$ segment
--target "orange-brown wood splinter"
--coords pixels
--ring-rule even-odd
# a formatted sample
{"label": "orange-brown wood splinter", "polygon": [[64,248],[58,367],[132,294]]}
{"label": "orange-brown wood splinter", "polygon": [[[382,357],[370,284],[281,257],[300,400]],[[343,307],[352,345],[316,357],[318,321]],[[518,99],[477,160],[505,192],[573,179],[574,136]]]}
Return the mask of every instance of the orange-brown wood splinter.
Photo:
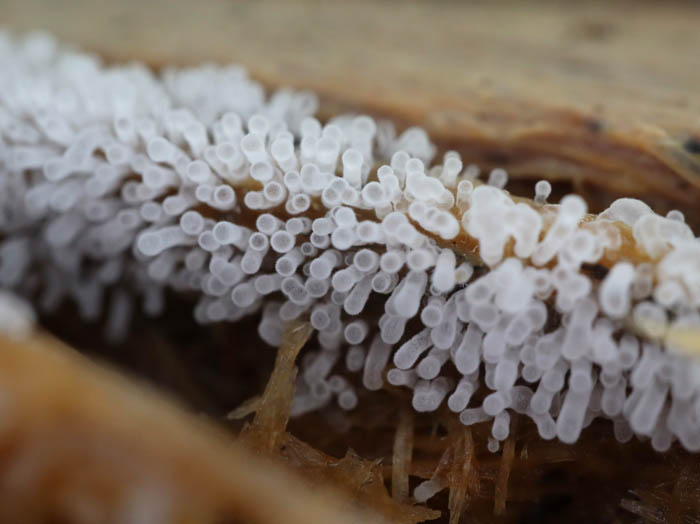
{"label": "orange-brown wood splinter", "polygon": [[[56,521],[87,523],[144,519],[149,522],[205,522],[240,517],[250,522],[339,523],[380,522],[379,516],[346,505],[342,496],[323,486],[310,491],[305,483],[267,458],[256,457],[249,447],[238,442],[144,387],[99,366],[45,334],[34,334],[23,340],[0,338],[0,374],[3,422],[0,426],[0,440],[3,456],[0,474],[2,521],[33,523]],[[262,496],[268,503],[259,504]]]}

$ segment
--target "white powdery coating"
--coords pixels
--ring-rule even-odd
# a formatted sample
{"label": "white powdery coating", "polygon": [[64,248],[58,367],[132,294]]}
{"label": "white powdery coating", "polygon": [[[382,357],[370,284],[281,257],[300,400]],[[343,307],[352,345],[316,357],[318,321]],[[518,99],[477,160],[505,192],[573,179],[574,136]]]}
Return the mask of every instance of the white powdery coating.
{"label": "white powdery coating", "polygon": [[[492,170],[488,185],[479,184],[475,165],[465,168],[457,152],[446,152],[441,165],[430,165],[435,149],[422,129],[412,127],[397,137],[390,124],[359,115],[340,115],[324,125],[312,116],[317,104],[313,94],[283,90],[269,96],[237,66],[168,70],[157,76],[140,67],[103,67],[93,58],[62,50],[45,36],[16,41],[0,37],[0,287],[21,291],[39,289],[38,307],[49,312],[70,297],[87,320],[106,312],[108,336],[114,341],[126,335],[137,297],[146,315],[163,312],[166,287],[200,296],[193,315],[199,323],[233,321],[260,313],[259,336],[269,345],[278,346],[287,320],[308,319],[318,332],[319,351],[304,356],[292,413],[297,415],[332,404],[352,410],[358,402],[357,385],[373,391],[388,384],[413,389],[412,404],[417,411],[434,411],[444,403],[467,425],[489,422],[494,451],[509,434],[511,410],[531,417],[542,438],[574,442],[594,417],[613,418],[616,437],[623,442],[636,433],[650,438],[654,449],[666,450],[676,438],[689,450],[700,450],[700,364],[663,345],[668,330],[700,326],[700,245],[678,212],[662,218],[638,200],[620,199],[597,218],[585,219],[585,201],[571,194],[556,207],[546,203],[552,188],[545,180],[535,186],[535,203],[516,202],[504,189],[508,173]],[[616,221],[630,226],[637,245],[655,264],[614,263],[600,283],[586,270],[622,244]],[[475,239],[487,273],[436,242],[452,241],[465,234]],[[3,323],[21,328],[30,317],[3,299]],[[434,487],[428,481],[416,489],[418,499],[430,497]],[[639,324],[646,340],[626,331],[629,318]],[[549,327],[551,313],[562,319],[556,329]]]}

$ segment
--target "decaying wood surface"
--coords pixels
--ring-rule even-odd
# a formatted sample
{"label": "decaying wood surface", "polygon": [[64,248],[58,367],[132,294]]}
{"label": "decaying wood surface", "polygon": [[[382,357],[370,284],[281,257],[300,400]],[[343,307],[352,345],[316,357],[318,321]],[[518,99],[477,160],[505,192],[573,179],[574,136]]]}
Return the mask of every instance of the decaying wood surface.
{"label": "decaying wood surface", "polygon": [[[289,432],[277,432],[273,451],[252,450],[244,438],[239,442],[145,388],[95,364],[49,336],[39,335],[24,341],[0,339],[2,418],[0,431],[0,522],[119,522],[139,518],[146,522],[227,522],[232,518],[255,523],[290,522],[333,523],[374,522],[379,514],[385,522],[416,523],[436,518],[439,513],[388,494],[387,481],[393,477],[388,456],[382,467],[381,455],[396,435],[386,431],[394,425],[401,403],[374,396],[361,403],[346,433],[338,432],[314,415],[297,421],[293,433],[311,435],[327,445],[335,441],[356,450],[337,458],[318,450]],[[676,448],[668,455],[655,454],[644,442],[615,443],[607,423],[593,423],[576,446],[543,441],[531,425],[519,425],[502,454],[485,451],[488,423],[465,429],[444,410],[432,416],[420,416],[407,430],[414,445],[397,450],[395,458],[406,465],[412,478],[435,480],[449,497],[443,516],[456,524],[464,509],[479,522],[489,521],[494,509],[506,512],[506,522],[533,506],[551,517],[545,501],[565,497],[574,489],[580,490],[573,508],[564,513],[572,522],[589,515],[592,507],[608,513],[615,510],[599,502],[615,498],[628,515],[653,515],[657,522],[694,522],[699,513],[697,459]],[[257,420],[272,420],[277,430],[286,425],[285,403],[272,392],[267,399],[277,405]],[[294,371],[278,362],[271,381],[282,385]],[[436,434],[437,422],[447,429],[447,434]],[[258,432],[254,418],[248,436]],[[280,461],[297,472],[280,470]],[[636,464],[634,477],[630,477],[630,464]],[[329,487],[340,488],[344,496]]]}
{"label": "decaying wood surface", "polygon": [[390,117],[401,125],[422,124],[442,149],[454,148],[483,168],[505,167],[512,175],[528,182],[513,188],[530,195],[532,180],[542,177],[561,182],[560,192],[573,189],[586,194],[594,210],[599,210],[619,195],[643,197],[660,212],[680,206],[694,226],[700,225],[700,207],[695,205],[700,195],[700,54],[700,6],[695,3],[557,3],[369,2],[300,2],[274,1],[198,2],[194,0],[59,2],[32,0],[0,0],[4,25],[13,30],[45,29],[114,61],[139,60],[156,67],[210,62],[238,62],[269,87],[290,86],[316,90],[322,97],[321,113],[327,117],[343,110],[365,111]]}
{"label": "decaying wood surface", "polygon": [[[697,232],[700,222],[700,5],[688,3],[553,3],[369,2],[238,2],[154,1],[0,0],[1,25],[16,32],[43,28],[110,61],[140,60],[154,67],[198,64],[204,61],[240,63],[269,88],[288,86],[318,91],[324,119],[342,111],[361,111],[393,119],[400,126],[423,125],[441,150],[454,149],[484,169],[504,166],[516,180],[510,187],[514,193],[531,196],[533,179],[552,179],[559,193],[573,189],[584,194],[595,212],[619,196],[641,196],[660,212],[679,207]],[[486,426],[466,430],[443,413],[409,419],[396,392],[361,402],[346,434],[336,434],[316,413],[293,423],[292,434],[285,432],[285,404],[278,398],[267,411],[263,392],[232,415],[256,415],[242,435],[264,434],[269,440],[255,439],[256,453],[140,387],[84,360],[56,341],[42,335],[23,343],[3,339],[0,353],[0,522],[60,519],[71,522],[94,522],[113,511],[172,511],[172,521],[204,521],[234,516],[257,522],[369,522],[367,514],[357,515],[358,506],[369,507],[395,521],[416,522],[437,516],[435,512],[409,503],[416,479],[435,479],[446,486],[443,517],[456,524],[465,509],[478,521],[488,521],[495,511],[512,519],[576,489],[572,519],[599,508],[601,519],[637,516],[655,522],[698,522],[698,460],[676,447],[664,457],[649,451],[647,443],[616,444],[606,423],[594,424],[575,447],[541,440],[528,424],[521,425],[500,454],[485,453]],[[183,348],[167,338],[153,335],[155,350],[147,357],[169,362],[188,398],[198,387],[178,357]],[[306,474],[303,480],[258,455],[270,453]],[[292,388],[293,367],[281,366],[271,377]],[[341,487],[344,495],[325,492],[326,483]],[[333,457],[320,449],[343,449]],[[439,424],[448,435],[436,434]]]}
{"label": "decaying wood surface", "polygon": [[313,490],[301,479],[244,446],[141,385],[97,365],[51,337],[41,334],[26,340],[0,339],[0,522],[227,522],[234,518],[256,523],[352,523],[381,522],[378,514],[356,507],[328,486],[317,486]]}

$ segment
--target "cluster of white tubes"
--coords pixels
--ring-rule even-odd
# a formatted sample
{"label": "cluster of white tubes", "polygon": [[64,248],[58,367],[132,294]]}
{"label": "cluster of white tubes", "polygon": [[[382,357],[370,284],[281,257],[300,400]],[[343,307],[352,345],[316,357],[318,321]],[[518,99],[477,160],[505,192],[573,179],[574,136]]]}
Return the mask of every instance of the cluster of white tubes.
{"label": "cluster of white tubes", "polygon": [[[0,34],[0,285],[34,298],[39,307],[48,312],[70,297],[87,320],[98,318],[105,309],[108,336],[124,337],[136,303],[150,316],[163,312],[165,288],[199,294],[194,317],[201,323],[232,321],[260,313],[259,336],[273,347],[280,343],[284,322],[304,317],[318,332],[318,350],[304,352],[293,411],[296,415],[333,404],[351,410],[358,403],[358,386],[374,391],[388,384],[412,389],[414,409],[423,412],[447,407],[466,425],[492,421],[492,450],[509,435],[511,412],[529,415],[543,438],[574,442],[596,416],[613,419],[616,438],[649,437],[655,449],[666,450],[676,438],[688,449],[700,450],[700,364],[664,343],[668,329],[700,325],[700,245],[678,211],[662,218],[641,202],[622,198],[596,218],[587,217],[585,201],[571,194],[557,206],[545,203],[551,188],[544,180],[536,185],[534,202],[516,202],[505,189],[507,173],[495,169],[481,185],[475,166],[464,167],[458,153],[448,151],[439,163],[430,164],[436,151],[423,130],[412,128],[397,136],[392,125],[365,116],[343,115],[323,124],[313,117],[315,96],[283,89],[266,99],[262,88],[237,67],[167,70],[157,77],[140,66],[103,68],[95,58],[61,49],[45,36],[17,41]],[[619,260],[599,283],[587,270],[622,247],[620,223],[629,228],[643,263]],[[479,271],[449,243],[468,236],[478,244]],[[642,335],[629,331],[630,319],[648,328]]]}

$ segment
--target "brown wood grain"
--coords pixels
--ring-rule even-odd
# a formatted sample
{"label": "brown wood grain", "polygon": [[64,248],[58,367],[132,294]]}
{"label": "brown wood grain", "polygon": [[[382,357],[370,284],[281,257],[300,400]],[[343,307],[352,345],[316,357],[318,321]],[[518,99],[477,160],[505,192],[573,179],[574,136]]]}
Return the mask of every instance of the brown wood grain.
{"label": "brown wood grain", "polygon": [[284,522],[302,524],[386,522],[367,508],[352,507],[340,493],[326,486],[311,488],[302,478],[246,447],[201,418],[184,412],[181,407],[135,382],[99,366],[49,336],[38,333],[23,341],[0,336],[0,415],[0,522],[16,523],[66,522],[71,523],[126,522],[221,522],[240,521],[260,523]]}
{"label": "brown wood grain", "polygon": [[3,24],[16,32],[42,28],[113,61],[140,60],[155,67],[216,62],[239,62],[268,87],[291,86],[316,90],[322,97],[321,115],[328,116],[347,109],[391,117],[401,125],[422,124],[442,149],[454,148],[485,169],[501,166],[527,183],[513,186],[513,191],[529,195],[533,179],[544,177],[563,183],[561,191],[582,191],[596,211],[621,195],[643,197],[661,213],[679,206],[693,225],[700,225],[700,212],[695,204],[700,196],[700,64],[700,5],[691,3],[560,3],[536,2],[474,3],[443,1],[269,2],[241,1],[100,1],[0,0]]}

